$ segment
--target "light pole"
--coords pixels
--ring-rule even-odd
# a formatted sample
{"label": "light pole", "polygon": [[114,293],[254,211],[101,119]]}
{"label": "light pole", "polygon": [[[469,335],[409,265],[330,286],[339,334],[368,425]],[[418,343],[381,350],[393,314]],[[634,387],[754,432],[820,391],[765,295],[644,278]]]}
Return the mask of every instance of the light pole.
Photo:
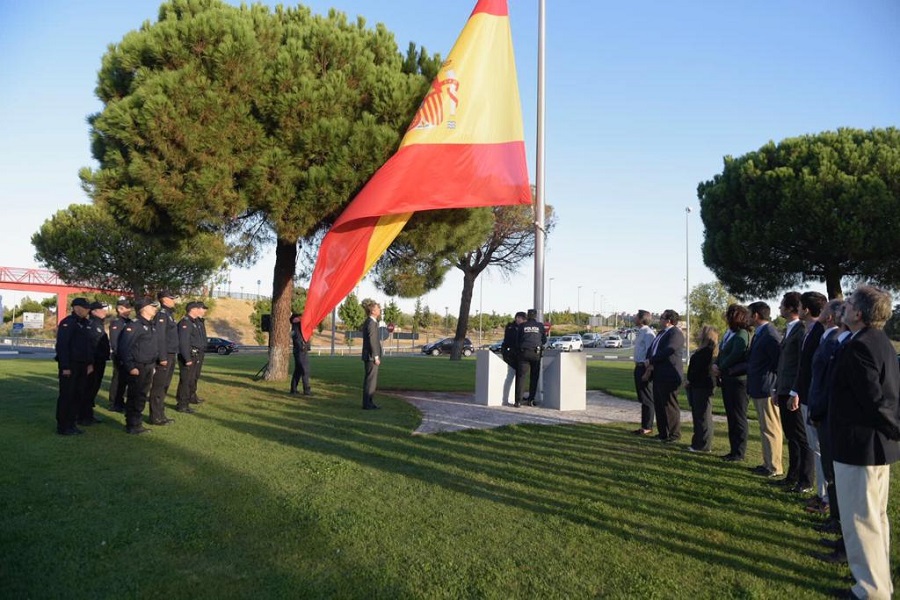
{"label": "light pole", "polygon": [[689,216],[692,211],[691,207],[687,206],[685,209],[685,228],[686,250],[686,278],[685,276],[686,285],[686,356],[690,356],[691,329],[690,324],[690,300],[689,296],[690,292],[689,275]]}
{"label": "light pole", "polygon": [[596,317],[596,302],[597,290],[593,290],[592,309],[592,317]]}
{"label": "light pole", "polygon": [[446,330],[449,334],[450,330],[449,313],[449,307],[445,305],[445,316]]}
{"label": "light pole", "polygon": [[577,285],[577,302],[576,321],[576,325],[581,324],[579,323],[580,319],[580,292],[583,286],[579,285],[578,287]]}
{"label": "light pole", "polygon": [[548,314],[552,312],[552,283],[555,278],[550,276],[549,280],[548,291],[548,303],[547,310]]}
{"label": "light pole", "polygon": [[479,296],[479,334],[478,336],[479,348],[482,344],[482,335],[483,313],[483,280],[479,275],[479,283],[480,287]]}
{"label": "light pole", "polygon": [[259,301],[261,296],[260,292],[261,280],[258,279],[257,284],[257,301]]}

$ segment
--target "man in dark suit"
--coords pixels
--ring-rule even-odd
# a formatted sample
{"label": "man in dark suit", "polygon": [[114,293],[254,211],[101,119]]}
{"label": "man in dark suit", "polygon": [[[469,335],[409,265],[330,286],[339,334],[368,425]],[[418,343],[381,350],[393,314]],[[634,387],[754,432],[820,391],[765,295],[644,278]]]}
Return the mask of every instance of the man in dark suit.
{"label": "man in dark suit", "polygon": [[764,302],[753,302],[748,307],[755,330],[750,344],[747,371],[747,392],[755,406],[759,423],[762,451],[763,463],[751,470],[755,473],[769,478],[783,475],[782,457],[783,447],[783,434],[778,406],[772,395],[775,384],[782,336],[770,322],[770,306]]}
{"label": "man in dark suit", "polygon": [[[790,399],[790,407],[795,413],[799,412],[799,422],[793,420],[794,426],[803,426],[803,436],[794,436],[801,441],[801,446],[799,471],[800,475],[796,491],[807,494],[806,481],[811,488],[816,481],[815,472],[815,458],[818,441],[813,428],[812,433],[814,437],[810,439],[810,430],[807,426],[808,420],[808,397],[812,374],[812,361],[825,329],[819,318],[828,298],[818,292],[806,292],[801,295],[799,316],[804,325],[804,336],[801,344],[800,357],[796,378],[789,393]],[[824,482],[820,481],[819,485],[823,496],[825,493]]]}
{"label": "man in dark suit", "polygon": [[678,391],[684,379],[682,358],[685,342],[684,336],[678,326],[680,317],[676,311],[667,308],[662,314],[660,320],[660,332],[654,340],[648,353],[646,377],[653,379],[653,392],[655,413],[659,440],[666,443],[673,443],[681,437],[680,428],[680,408],[678,402]]}
{"label": "man in dark suit", "polygon": [[887,513],[890,465],[900,459],[900,371],[895,350],[882,328],[892,313],[891,295],[874,286],[861,286],[846,300],[842,322],[852,333],[839,352],[828,416],[832,438],[836,488],[842,514],[841,523],[849,566],[856,583],[850,591],[856,598],[889,598],[893,592],[889,559],[890,534]]}
{"label": "man in dark suit", "polygon": [[363,340],[362,357],[365,367],[363,387],[362,409],[371,410],[381,408],[374,403],[373,398],[377,388],[377,380],[382,352],[378,321],[381,314],[381,306],[373,300],[366,298],[361,304],[367,316],[362,328]]}
{"label": "man in dark suit", "polygon": [[779,307],[781,315],[787,322],[787,328],[782,340],[776,379],[775,395],[777,397],[784,435],[788,442],[789,464],[787,476],[780,483],[789,491],[808,493],[812,491],[813,477],[813,457],[807,443],[805,427],[799,407],[799,401],[796,396],[792,397],[790,393],[796,380],[800,365],[801,349],[805,335],[804,323],[799,319],[801,293],[792,291],[785,294]]}

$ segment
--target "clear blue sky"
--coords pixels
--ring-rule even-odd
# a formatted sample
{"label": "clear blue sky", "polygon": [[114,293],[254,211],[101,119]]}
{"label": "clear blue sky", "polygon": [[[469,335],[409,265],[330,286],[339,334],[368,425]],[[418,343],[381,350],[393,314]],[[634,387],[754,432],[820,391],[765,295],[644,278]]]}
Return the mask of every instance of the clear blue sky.
{"label": "clear blue sky", "polygon": [[[547,243],[546,264],[548,308],[590,311],[683,308],[687,256],[691,285],[715,279],[701,260],[702,231],[696,185],[720,172],[724,155],[741,155],[773,140],[846,126],[866,129],[900,125],[900,2],[893,0],[790,2],[763,0],[756,2],[581,2],[547,1],[547,132],[546,199],[557,210],[558,226]],[[93,93],[102,53],[129,31],[156,17],[159,2],[142,0],[88,0],[81,2],[6,0],[0,4],[0,208],[0,266],[36,267],[29,238],[49,216],[72,203],[87,202],[76,175],[81,166],[92,166],[86,117],[102,108]],[[475,4],[474,0],[439,2],[420,0],[318,0],[308,3],[317,13],[333,8],[387,25],[404,51],[409,40],[446,56]],[[534,179],[537,29],[537,0],[509,0],[531,173]],[[533,262],[508,282],[491,273],[473,296],[473,309],[509,313],[532,306]],[[263,293],[270,287],[273,259],[269,254],[254,268],[233,274],[232,288],[254,293],[260,279]],[[443,287],[425,297],[434,312],[458,311],[462,277],[451,270]],[[364,282],[359,293],[386,300]],[[8,306],[22,295],[0,290]],[[403,310],[412,311],[413,300],[398,300]],[[686,243],[685,209],[692,206]]]}

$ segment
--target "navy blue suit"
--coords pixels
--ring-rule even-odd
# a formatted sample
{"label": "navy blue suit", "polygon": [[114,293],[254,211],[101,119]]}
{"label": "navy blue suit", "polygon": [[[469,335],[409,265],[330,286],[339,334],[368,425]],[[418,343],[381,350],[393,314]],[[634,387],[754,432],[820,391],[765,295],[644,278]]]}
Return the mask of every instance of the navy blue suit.
{"label": "navy blue suit", "polygon": [[680,438],[680,408],[678,402],[678,391],[684,379],[682,355],[685,344],[684,335],[677,326],[672,326],[660,333],[654,341],[648,357],[652,368],[654,405],[659,439],[673,441]]}

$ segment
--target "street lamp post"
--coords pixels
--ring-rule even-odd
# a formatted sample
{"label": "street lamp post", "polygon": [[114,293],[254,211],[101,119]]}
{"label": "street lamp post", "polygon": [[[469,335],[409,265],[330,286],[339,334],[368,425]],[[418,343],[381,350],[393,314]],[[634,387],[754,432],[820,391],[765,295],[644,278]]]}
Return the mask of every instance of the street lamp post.
{"label": "street lamp post", "polygon": [[689,216],[692,211],[691,206],[686,206],[685,211],[686,216],[685,219],[686,258],[686,277],[685,275],[686,286],[686,355],[690,354],[691,333],[690,318],[690,300],[689,296],[690,292],[689,275]]}
{"label": "street lamp post", "polygon": [[577,285],[577,302],[576,321],[576,325],[581,324],[579,323],[580,319],[580,292],[583,286],[579,285],[578,287]]}
{"label": "street lamp post", "polygon": [[592,309],[592,317],[596,317],[596,302],[597,290],[593,290]]}
{"label": "street lamp post", "polygon": [[552,313],[552,283],[555,278],[550,276],[549,280],[548,291],[548,297],[547,310],[548,314]]}
{"label": "street lamp post", "polygon": [[257,301],[260,300],[261,294],[260,295],[261,280],[258,279],[257,284]]}

